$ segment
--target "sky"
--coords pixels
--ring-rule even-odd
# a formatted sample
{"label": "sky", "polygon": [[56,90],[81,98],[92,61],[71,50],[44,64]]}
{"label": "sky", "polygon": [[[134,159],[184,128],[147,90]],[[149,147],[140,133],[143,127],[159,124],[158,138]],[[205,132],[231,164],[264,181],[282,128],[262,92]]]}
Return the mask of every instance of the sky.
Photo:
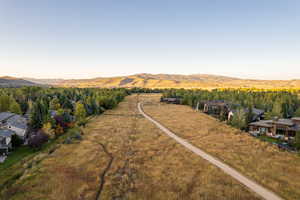
{"label": "sky", "polygon": [[127,75],[139,73],[198,74],[213,74],[245,78],[268,79],[300,79],[300,0],[253,0],[249,1],[233,0],[98,0],[28,0],[24,1],[10,0],[0,0],[0,76],[32,77],[37,78],[88,78]]}

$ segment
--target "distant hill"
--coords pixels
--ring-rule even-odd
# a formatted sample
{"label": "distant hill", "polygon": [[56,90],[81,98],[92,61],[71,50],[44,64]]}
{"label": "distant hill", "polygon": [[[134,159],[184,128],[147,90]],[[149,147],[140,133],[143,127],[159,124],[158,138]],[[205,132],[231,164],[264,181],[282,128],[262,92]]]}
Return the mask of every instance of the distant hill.
{"label": "distant hill", "polygon": [[14,87],[31,86],[37,86],[40,85],[23,79],[13,77],[5,76],[4,77],[0,77],[0,87]]}
{"label": "distant hill", "polygon": [[29,81],[37,84],[48,85],[56,85],[66,80],[62,79],[43,79],[31,78],[23,77],[25,78],[21,78],[27,81]]}
{"label": "distant hill", "polygon": [[231,88],[251,88],[251,87],[271,89],[272,88],[300,88],[300,80],[259,80],[243,79],[223,76],[203,74],[187,75],[158,74],[157,74],[135,74],[137,75],[115,77],[101,78],[86,79],[64,80],[58,79],[60,80],[52,83],[56,86],[67,87],[100,87],[115,88],[119,87],[130,88],[134,87],[155,88],[204,88],[208,89],[217,88],[222,88],[226,87]]}
{"label": "distant hill", "polygon": [[202,88],[208,89],[219,88],[253,88],[251,87],[268,89],[277,88],[300,88],[300,80],[261,80],[243,79],[231,77],[214,75],[204,74],[185,75],[163,74],[148,74],[145,73],[141,74],[137,74],[128,76],[110,77],[103,77],[88,79],[47,79],[25,78],[19,79],[10,77],[2,78],[4,80],[4,84],[27,85],[50,85],[58,87],[78,87],[82,88],[87,87],[95,87],[116,88],[120,87],[127,88],[139,87],[148,88]]}

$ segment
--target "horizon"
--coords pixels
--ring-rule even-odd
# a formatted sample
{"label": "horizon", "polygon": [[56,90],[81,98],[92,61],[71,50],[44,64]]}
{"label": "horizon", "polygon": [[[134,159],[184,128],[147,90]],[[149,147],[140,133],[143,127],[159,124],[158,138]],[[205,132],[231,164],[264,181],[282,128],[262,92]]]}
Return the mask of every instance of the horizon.
{"label": "horizon", "polygon": [[260,80],[273,81],[271,80],[278,81],[285,81],[300,80],[300,78],[282,79],[269,79],[251,78],[246,78],[233,76],[229,76],[220,74],[207,74],[203,73],[187,74],[178,74],[172,73],[174,74],[168,73],[170,74],[162,73],[137,73],[135,74],[122,75],[110,76],[98,76],[86,78],[62,78],[44,77],[39,78],[33,77],[23,77],[25,76],[17,77],[19,76],[1,75],[0,73],[0,78],[10,78],[27,79],[35,79],[40,80],[44,79],[55,80],[55,79],[62,80],[82,80],[87,79],[87,80],[91,79],[104,78],[110,78],[123,77],[127,77],[139,75],[143,74],[152,75],[180,75],[185,76],[202,75],[215,76],[231,78],[235,78],[243,80]]}
{"label": "horizon", "polygon": [[161,74],[178,74],[182,75],[201,74],[219,75],[247,79],[272,80],[285,80],[300,79],[300,14],[300,2],[293,0],[284,1],[258,0],[243,2],[237,0],[221,1],[192,1],[188,3],[180,1],[134,1],[118,2],[90,1],[83,4],[79,1],[40,1],[33,0],[24,2],[9,1],[3,2],[0,8],[0,25],[2,29],[0,33],[0,76],[65,79],[87,79],[99,77],[108,77],[125,76],[142,73]]}

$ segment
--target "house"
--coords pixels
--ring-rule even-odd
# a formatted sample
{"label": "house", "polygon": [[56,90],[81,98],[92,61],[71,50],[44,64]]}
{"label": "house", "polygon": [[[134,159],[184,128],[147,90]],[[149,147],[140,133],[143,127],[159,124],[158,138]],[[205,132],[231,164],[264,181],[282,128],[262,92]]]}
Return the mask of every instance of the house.
{"label": "house", "polygon": [[286,139],[293,139],[298,131],[300,131],[300,118],[293,118],[291,119],[282,119],[266,120],[262,120],[255,122],[250,123],[249,126],[250,133],[256,132],[257,133],[261,134],[265,134],[268,136],[273,137],[277,137],[279,136]]}
{"label": "house", "polygon": [[172,104],[180,104],[181,103],[181,99],[179,98],[161,98],[161,102],[164,102]]}
{"label": "house", "polygon": [[24,140],[26,137],[28,126],[27,124],[28,122],[26,118],[20,115],[16,115],[16,114],[11,117],[7,119],[3,127],[6,129],[10,130],[16,133],[20,138]]}
{"label": "house", "polygon": [[0,127],[4,125],[6,121],[7,120],[11,117],[15,115],[16,114],[14,114],[10,112],[1,112],[0,115]]}
{"label": "house", "polygon": [[[262,119],[263,119],[264,115],[264,110],[259,109],[255,108],[252,108],[252,119],[251,121],[253,122],[258,121]],[[237,111],[237,109],[231,109],[228,114],[228,120],[229,122],[236,113]],[[245,113],[249,113],[249,109],[245,108],[247,109],[243,109]]]}
{"label": "house", "polygon": [[7,155],[9,150],[10,149],[12,148],[11,139],[12,139],[12,135],[16,134],[13,131],[4,129],[0,129],[0,156],[5,155]]}
{"label": "house", "polygon": [[229,104],[226,102],[222,100],[215,100],[211,101],[208,101],[205,103],[204,104],[203,112],[208,114],[219,115],[220,115],[222,111],[223,112],[226,114],[229,112]]}

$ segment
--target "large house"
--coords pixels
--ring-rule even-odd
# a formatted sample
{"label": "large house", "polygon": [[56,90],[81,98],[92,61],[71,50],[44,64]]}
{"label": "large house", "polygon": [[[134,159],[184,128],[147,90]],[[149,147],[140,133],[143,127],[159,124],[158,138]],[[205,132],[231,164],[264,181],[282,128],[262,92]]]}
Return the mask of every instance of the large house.
{"label": "large house", "polygon": [[0,127],[4,125],[9,118],[15,115],[16,114],[14,114],[10,112],[1,112],[0,115]]}
{"label": "large house", "polygon": [[27,124],[28,120],[24,117],[23,116],[8,112],[4,112],[0,113],[0,128],[3,129],[11,130],[12,131],[22,139],[25,139],[28,127]]}
{"label": "large house", "polygon": [[181,99],[179,98],[161,98],[161,102],[163,102],[173,104],[180,104],[181,103]]}
{"label": "large house", "polygon": [[272,137],[281,136],[287,138],[294,138],[296,134],[296,132],[300,131],[300,120],[299,116],[291,119],[284,119],[266,120],[262,120],[255,122],[249,124],[249,128],[250,132],[256,132],[261,134],[265,134]]}
{"label": "large house", "polygon": [[203,112],[208,114],[219,115],[222,113],[220,112],[225,112],[227,115],[229,111],[229,104],[226,102],[222,100],[214,100],[212,101],[208,101],[205,103],[204,104]]}
{"label": "large house", "polygon": [[11,141],[12,135],[16,134],[13,131],[4,129],[0,129],[0,156],[5,155],[7,155],[9,150],[10,148],[11,150],[12,145]]}
{"label": "large house", "polygon": [[21,139],[25,139],[26,138],[27,128],[28,128],[27,123],[27,119],[24,117],[20,115],[15,115],[7,119],[7,120],[4,127],[15,132]]}

